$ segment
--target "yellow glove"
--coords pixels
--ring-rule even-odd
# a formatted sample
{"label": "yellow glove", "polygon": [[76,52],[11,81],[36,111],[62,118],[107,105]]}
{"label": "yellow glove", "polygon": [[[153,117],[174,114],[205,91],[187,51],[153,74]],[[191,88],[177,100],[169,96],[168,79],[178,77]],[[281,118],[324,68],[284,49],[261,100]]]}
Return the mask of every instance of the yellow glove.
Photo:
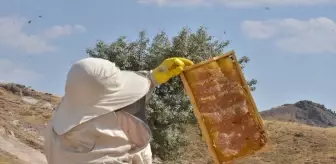
{"label": "yellow glove", "polygon": [[187,65],[188,66],[195,64],[193,62],[185,58],[175,57],[171,58],[169,58],[163,61],[160,66],[159,66],[152,71],[152,75],[153,79],[157,84],[161,84],[166,82],[173,77],[179,75]]}

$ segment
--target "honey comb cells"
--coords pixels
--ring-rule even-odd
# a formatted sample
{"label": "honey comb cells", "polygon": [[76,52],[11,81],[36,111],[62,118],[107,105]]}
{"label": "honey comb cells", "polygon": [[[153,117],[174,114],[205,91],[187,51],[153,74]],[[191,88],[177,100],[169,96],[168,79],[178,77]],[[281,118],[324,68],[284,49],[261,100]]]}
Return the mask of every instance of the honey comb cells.
{"label": "honey comb cells", "polygon": [[208,61],[202,62],[184,70],[181,76],[183,83],[193,105],[194,113],[197,118],[203,134],[205,136],[209,150],[214,159],[217,164],[224,163],[239,158],[254,154],[257,151],[264,147],[267,141],[267,137],[263,125],[262,120],[254,104],[254,101],[242,73],[233,51],[221,56]]}

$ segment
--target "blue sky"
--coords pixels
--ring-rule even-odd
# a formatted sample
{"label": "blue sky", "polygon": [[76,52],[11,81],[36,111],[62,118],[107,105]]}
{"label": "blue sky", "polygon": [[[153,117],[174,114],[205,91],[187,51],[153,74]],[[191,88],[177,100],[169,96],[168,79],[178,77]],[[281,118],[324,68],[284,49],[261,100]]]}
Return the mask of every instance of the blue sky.
{"label": "blue sky", "polygon": [[[254,0],[252,4],[250,0],[130,0],[104,0],[96,1],[88,0],[74,1],[12,0],[3,2],[0,8],[0,81],[22,83],[41,91],[62,95],[66,74],[72,63],[87,56],[84,49],[94,46],[97,40],[102,40],[108,42],[114,41],[119,35],[127,36],[130,40],[135,38],[140,30],[146,30],[149,36],[154,36],[159,30],[165,30],[169,36],[175,35],[184,27],[188,27],[194,30],[201,26],[207,27],[211,35],[220,40],[233,40],[228,50],[234,49],[238,56],[247,56],[251,58],[251,62],[246,67],[245,74],[247,78],[255,77],[258,81],[257,89],[253,94],[260,111],[287,103],[291,103],[304,99],[310,100],[324,104],[329,108],[336,109],[335,93],[336,89],[335,65],[336,55],[336,2],[332,0],[317,0],[313,1],[303,0]],[[29,25],[28,20],[32,21]]]}

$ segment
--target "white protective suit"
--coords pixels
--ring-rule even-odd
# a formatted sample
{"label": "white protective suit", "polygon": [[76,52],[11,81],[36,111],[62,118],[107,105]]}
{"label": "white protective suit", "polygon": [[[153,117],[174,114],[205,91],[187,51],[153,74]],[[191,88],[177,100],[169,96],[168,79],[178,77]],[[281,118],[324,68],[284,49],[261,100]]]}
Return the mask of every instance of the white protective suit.
{"label": "white protective suit", "polygon": [[145,122],[145,104],[151,91],[155,86],[151,77],[150,71],[146,72],[138,72],[122,71],[111,62],[107,60],[95,58],[87,58],[79,61],[73,65],[68,74],[65,89],[65,94],[55,111],[51,120],[48,124],[45,134],[45,142],[44,149],[48,164],[152,164],[152,158],[151,149],[149,144],[151,135],[150,130]]}

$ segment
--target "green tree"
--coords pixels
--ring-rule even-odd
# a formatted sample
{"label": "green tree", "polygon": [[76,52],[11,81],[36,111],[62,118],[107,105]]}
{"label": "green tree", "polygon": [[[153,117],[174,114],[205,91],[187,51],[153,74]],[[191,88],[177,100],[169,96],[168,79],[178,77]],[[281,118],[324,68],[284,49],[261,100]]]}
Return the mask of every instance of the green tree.
{"label": "green tree", "polygon": [[[146,35],[145,31],[140,32],[137,40],[133,41],[127,41],[125,37],[121,37],[111,44],[107,44],[99,40],[95,47],[87,49],[87,53],[92,57],[103,58],[115,62],[117,66],[124,70],[131,70],[135,71],[142,70],[150,70],[158,66],[165,59],[171,57],[185,57],[192,60],[196,63],[223,54],[224,49],[229,43],[229,41],[222,41],[216,40],[208,34],[204,27],[200,27],[196,32],[192,32],[189,28],[183,28],[176,36],[169,38],[165,32],[159,32],[151,41]],[[190,123],[195,123],[195,118],[192,112],[192,108],[190,102],[185,94],[181,80],[177,76],[165,84],[158,86],[154,92],[153,96],[148,106],[148,123],[153,133],[152,148],[153,154],[164,160],[169,160],[173,158],[177,158],[181,153],[179,148],[187,144],[183,134],[185,129],[183,125]],[[249,58],[245,56],[239,59],[242,69],[249,62]],[[256,80],[252,79],[249,83],[251,90],[255,89]]]}

